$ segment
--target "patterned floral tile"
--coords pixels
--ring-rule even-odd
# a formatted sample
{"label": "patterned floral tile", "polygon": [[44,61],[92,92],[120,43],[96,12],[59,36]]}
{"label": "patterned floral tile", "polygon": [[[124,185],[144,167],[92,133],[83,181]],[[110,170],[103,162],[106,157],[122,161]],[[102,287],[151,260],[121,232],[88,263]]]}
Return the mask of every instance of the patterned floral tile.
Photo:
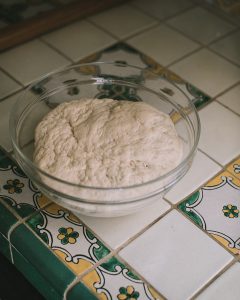
{"label": "patterned floral tile", "polygon": [[[162,66],[153,59],[137,50],[131,46],[125,43],[120,42],[102,51],[98,52],[83,59],[78,62],[83,63],[98,61],[114,61],[126,63],[139,67],[143,69],[142,73],[136,74],[130,74],[132,79],[136,80],[138,82],[143,76],[147,78],[151,76],[148,72],[149,70],[160,76],[160,78],[164,78],[173,82],[192,100],[197,108],[199,108],[211,100],[209,96],[200,91],[199,89],[192,85],[188,83],[174,73],[168,70]],[[171,90],[171,86],[168,86],[167,83],[163,86],[157,82],[155,87],[150,87],[162,92],[170,96],[176,100],[179,98],[179,94],[175,91]],[[113,97],[114,91],[108,91],[107,97]]]}
{"label": "patterned floral tile", "polygon": [[237,158],[237,159],[230,163],[227,167],[227,171],[228,171],[234,175],[236,177],[240,179],[240,157]]}
{"label": "patterned floral tile", "polygon": [[78,275],[90,268],[97,262],[111,252],[109,251],[93,233],[84,226],[77,217],[67,210],[55,204],[51,204],[44,209],[33,216],[26,222],[37,234],[54,252],[76,275]]}
{"label": "patterned floral tile", "polygon": [[[152,288],[149,284],[145,282],[141,279],[127,266],[117,257],[113,256],[108,260],[82,278],[81,282],[97,295],[98,299],[105,300],[105,299],[128,300],[158,300],[163,300],[163,297]],[[69,300],[72,299],[71,294],[74,294],[78,287],[78,283],[68,292]]]}
{"label": "patterned floral tile", "polygon": [[13,208],[17,215],[23,218],[29,215],[49,203],[48,199],[40,193],[30,180],[23,172],[17,164],[7,156],[0,161],[0,199],[8,206]]}
{"label": "patterned floral tile", "polygon": [[[24,224],[21,224],[12,231],[10,238],[10,242],[13,246],[21,255],[21,257],[16,257],[14,253],[15,264],[21,264],[22,271],[28,276],[33,276],[37,274],[39,280],[47,282],[46,288],[54,289],[59,296],[57,299],[62,299],[67,286],[71,283],[76,279],[76,275],[51,251],[32,231],[29,227]],[[22,258],[26,258],[23,263]],[[16,261],[20,259],[20,262]],[[29,274],[30,271],[32,275]]]}
{"label": "patterned floral tile", "polygon": [[187,200],[179,204],[179,208],[199,226],[210,234],[222,244],[222,245],[235,254],[240,254],[240,179],[233,177],[231,173],[224,171],[211,180],[203,187],[198,191],[190,196]]}

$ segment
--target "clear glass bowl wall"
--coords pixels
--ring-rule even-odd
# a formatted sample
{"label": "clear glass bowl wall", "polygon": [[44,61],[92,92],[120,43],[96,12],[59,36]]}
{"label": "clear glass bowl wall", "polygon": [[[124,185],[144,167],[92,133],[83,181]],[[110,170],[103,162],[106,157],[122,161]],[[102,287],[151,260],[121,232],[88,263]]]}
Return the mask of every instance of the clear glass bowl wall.
{"label": "clear glass bowl wall", "polygon": [[[155,201],[161,201],[163,195],[185,175],[191,165],[199,139],[200,127],[198,115],[193,104],[184,92],[175,84],[146,69],[142,69],[122,63],[99,63],[76,65],[58,72],[47,75],[27,88],[12,110],[10,120],[10,132],[16,159],[24,171],[38,188],[48,197],[59,204],[77,213],[102,217],[110,217],[128,214],[134,212]],[[61,103],[82,98],[110,98],[118,100],[143,101],[170,115],[175,124],[176,129],[183,142],[184,149],[181,163],[174,169],[165,175],[140,185],[114,188],[88,187],[61,180],[50,175],[39,169],[33,162],[34,140],[34,132],[37,125],[47,113]],[[162,90],[171,89],[171,95],[165,95]]]}

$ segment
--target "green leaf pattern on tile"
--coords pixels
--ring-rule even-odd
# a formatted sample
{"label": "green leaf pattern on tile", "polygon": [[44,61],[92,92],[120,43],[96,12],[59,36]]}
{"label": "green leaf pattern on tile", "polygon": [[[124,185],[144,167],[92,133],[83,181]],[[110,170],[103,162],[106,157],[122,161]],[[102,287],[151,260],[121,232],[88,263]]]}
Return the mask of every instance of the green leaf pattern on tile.
{"label": "green leaf pattern on tile", "polygon": [[200,201],[201,203],[202,195],[201,190],[200,190],[191,195],[188,199],[180,204],[179,203],[179,208],[184,212],[199,226],[203,228],[204,228],[205,223],[203,219],[194,209],[198,204]]}
{"label": "green leaf pattern on tile", "polygon": [[240,247],[240,227],[239,218],[240,196],[240,180],[233,177],[229,172],[224,172],[214,178],[205,186],[177,206],[198,225],[209,233],[231,251],[236,254],[239,253]]}

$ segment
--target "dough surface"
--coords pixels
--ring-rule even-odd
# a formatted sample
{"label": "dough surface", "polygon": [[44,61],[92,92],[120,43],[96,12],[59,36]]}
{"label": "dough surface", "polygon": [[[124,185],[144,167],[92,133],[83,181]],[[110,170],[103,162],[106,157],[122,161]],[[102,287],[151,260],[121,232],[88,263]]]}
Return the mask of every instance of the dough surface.
{"label": "dough surface", "polygon": [[46,172],[56,177],[72,183],[98,187],[120,187],[143,183],[156,178],[166,173],[178,165],[182,157],[182,142],[178,136],[173,123],[168,115],[143,102],[118,101],[110,99],[83,99],[61,104],[46,115],[38,125],[35,131],[35,143],[34,160],[37,165]]}

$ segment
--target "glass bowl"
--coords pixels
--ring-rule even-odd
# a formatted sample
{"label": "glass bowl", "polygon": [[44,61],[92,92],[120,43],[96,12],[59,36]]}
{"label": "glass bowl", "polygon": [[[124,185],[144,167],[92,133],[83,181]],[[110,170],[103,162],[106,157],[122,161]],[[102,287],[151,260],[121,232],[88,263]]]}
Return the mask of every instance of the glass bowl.
{"label": "glass bowl", "polygon": [[[95,62],[95,63],[75,65],[55,73],[50,73],[28,87],[18,100],[10,114],[10,133],[15,156],[17,161],[24,171],[43,194],[58,204],[77,213],[93,216],[104,217],[110,217],[130,214],[146,206],[155,201],[160,201],[166,192],[185,175],[192,163],[199,139],[200,131],[200,124],[197,112],[192,102],[183,90],[173,83],[147,69],[143,69],[120,62]],[[143,101],[170,115],[177,131],[183,142],[183,155],[182,160],[176,167],[166,174],[153,180],[141,184],[114,188],[107,188],[87,186],[76,184],[59,179],[39,169],[33,161],[34,141],[34,132],[37,125],[47,113],[61,103],[83,98],[110,98],[117,100]],[[167,94],[163,92],[168,90],[172,92]]]}

